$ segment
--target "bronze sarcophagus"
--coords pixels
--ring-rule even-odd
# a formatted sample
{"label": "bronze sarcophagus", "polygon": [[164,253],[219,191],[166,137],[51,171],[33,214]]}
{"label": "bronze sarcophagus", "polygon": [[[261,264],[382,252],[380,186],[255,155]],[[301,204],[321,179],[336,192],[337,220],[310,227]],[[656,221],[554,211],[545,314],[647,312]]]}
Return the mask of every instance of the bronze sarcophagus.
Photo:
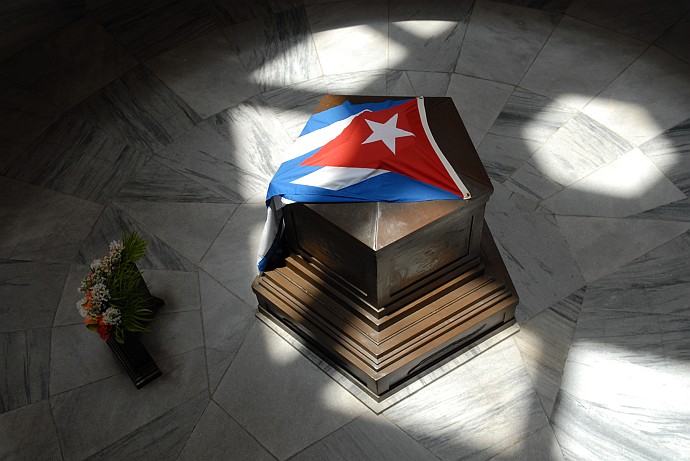
{"label": "bronze sarcophagus", "polygon": [[[450,164],[471,193],[471,199],[400,203],[389,202],[321,204],[296,203],[283,208],[290,253],[284,265],[258,276],[253,284],[261,312],[305,344],[378,400],[382,400],[412,380],[446,361],[454,355],[469,348],[515,323],[514,312],[519,299],[484,220],[484,209],[493,188],[451,98],[425,98],[427,120],[434,138]],[[317,108],[318,112],[348,100],[354,103],[384,100],[389,98],[354,96],[325,96]]]}

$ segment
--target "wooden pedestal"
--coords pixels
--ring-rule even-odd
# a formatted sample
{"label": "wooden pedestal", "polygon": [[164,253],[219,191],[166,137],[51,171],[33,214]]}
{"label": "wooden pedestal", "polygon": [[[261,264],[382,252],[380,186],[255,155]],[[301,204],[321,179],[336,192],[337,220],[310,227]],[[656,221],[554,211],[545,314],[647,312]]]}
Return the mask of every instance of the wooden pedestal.
{"label": "wooden pedestal", "polygon": [[[252,287],[258,298],[260,311],[325,359],[379,401],[446,360],[515,323],[514,312],[519,299],[484,220],[484,208],[493,188],[450,98],[426,98],[427,117],[433,137],[473,196],[470,200],[404,203],[292,204],[283,209],[291,254],[284,266],[266,272],[255,279]],[[327,96],[317,108],[317,112],[347,100],[355,103],[387,98]]]}

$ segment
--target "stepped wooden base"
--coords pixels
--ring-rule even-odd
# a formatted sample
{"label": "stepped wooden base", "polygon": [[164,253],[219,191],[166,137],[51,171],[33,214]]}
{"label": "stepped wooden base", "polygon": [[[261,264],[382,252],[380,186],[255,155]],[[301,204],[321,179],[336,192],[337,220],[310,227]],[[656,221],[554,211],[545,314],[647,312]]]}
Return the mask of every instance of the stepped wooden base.
{"label": "stepped wooden base", "polygon": [[487,338],[514,324],[514,314],[518,299],[488,228],[484,222],[480,257],[462,268],[462,273],[443,273],[444,283],[430,291],[422,288],[406,297],[404,303],[397,302],[389,309],[384,309],[386,315],[374,315],[375,309],[343,285],[315,260],[309,261],[297,255],[289,257],[285,266],[268,272],[256,278],[252,286],[258,298],[260,311],[364,389],[376,400],[382,400],[412,381]]}

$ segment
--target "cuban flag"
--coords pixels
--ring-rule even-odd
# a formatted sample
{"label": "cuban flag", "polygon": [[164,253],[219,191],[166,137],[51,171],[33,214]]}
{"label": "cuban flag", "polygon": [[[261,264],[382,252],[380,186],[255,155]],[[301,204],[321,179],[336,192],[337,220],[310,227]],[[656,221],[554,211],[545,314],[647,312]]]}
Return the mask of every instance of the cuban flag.
{"label": "cuban flag", "polygon": [[261,273],[284,257],[285,244],[283,236],[284,224],[282,217],[282,206],[296,202],[312,203],[327,202],[374,202],[378,201],[405,202],[469,199],[470,194],[437,145],[428,126],[423,97],[412,99],[362,104],[345,103],[313,115],[287,154],[289,159],[280,166],[270,183],[267,195],[267,219],[260,246],[258,268]]}

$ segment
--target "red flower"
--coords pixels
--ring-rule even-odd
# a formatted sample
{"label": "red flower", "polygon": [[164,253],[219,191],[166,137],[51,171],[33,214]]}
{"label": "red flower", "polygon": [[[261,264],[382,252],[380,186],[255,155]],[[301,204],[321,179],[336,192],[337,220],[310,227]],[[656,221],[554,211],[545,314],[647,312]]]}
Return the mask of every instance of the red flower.
{"label": "red flower", "polygon": [[102,340],[106,341],[110,338],[111,332],[111,326],[103,323],[103,319],[101,316],[99,319],[99,325],[97,330]]}

